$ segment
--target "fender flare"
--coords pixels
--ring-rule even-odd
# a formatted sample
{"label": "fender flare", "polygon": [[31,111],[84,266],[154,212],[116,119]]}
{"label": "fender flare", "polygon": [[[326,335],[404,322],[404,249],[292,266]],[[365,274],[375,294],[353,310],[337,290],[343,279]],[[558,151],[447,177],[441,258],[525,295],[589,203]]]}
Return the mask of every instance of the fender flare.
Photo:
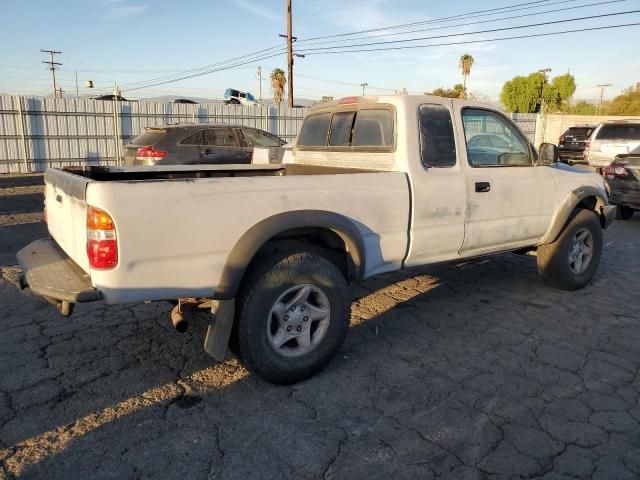
{"label": "fender flare", "polygon": [[353,221],[342,215],[333,212],[318,210],[300,210],[277,214],[262,220],[243,234],[228,255],[220,280],[216,286],[214,298],[222,300],[230,299],[235,297],[246,270],[260,248],[273,238],[287,231],[300,228],[319,228],[331,230],[341,238],[346,247],[346,253],[350,258],[353,265],[356,280],[362,279],[365,271],[365,250],[364,241],[360,232]]}
{"label": "fender flare", "polygon": [[554,242],[559,236],[574,210],[587,198],[594,197],[596,201],[595,208],[595,212],[600,218],[603,229],[606,225],[605,221],[603,208],[609,206],[606,192],[602,189],[592,186],[582,186],[572,191],[565,199],[553,218],[551,225],[542,239],[538,244],[546,244]]}

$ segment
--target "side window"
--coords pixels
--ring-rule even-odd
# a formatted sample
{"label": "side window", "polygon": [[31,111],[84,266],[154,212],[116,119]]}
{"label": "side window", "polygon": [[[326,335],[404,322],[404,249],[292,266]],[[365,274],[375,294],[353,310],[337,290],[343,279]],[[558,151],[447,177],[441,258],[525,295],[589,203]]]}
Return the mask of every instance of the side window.
{"label": "side window", "polygon": [[276,137],[269,135],[257,130],[249,129],[242,129],[242,134],[244,138],[246,145],[250,147],[258,146],[259,147],[278,147],[282,145],[282,142]]}
{"label": "side window", "polygon": [[202,145],[203,143],[203,131],[201,130],[189,136],[180,142],[180,144],[185,145]]}
{"label": "side window", "polygon": [[329,138],[329,145],[332,146],[350,146],[349,145],[355,112],[351,111],[352,112],[338,112],[333,114]]}
{"label": "side window", "polygon": [[513,125],[498,113],[480,109],[466,108],[462,110],[462,117],[469,164],[474,167],[514,166],[533,166],[533,161],[528,144]]}
{"label": "side window", "polygon": [[204,145],[213,146],[239,146],[239,142],[237,137],[235,133],[232,129],[228,128],[214,128],[210,129],[204,130],[203,137],[204,135],[203,143]]}
{"label": "side window", "polygon": [[450,167],[456,165],[456,151],[453,125],[451,115],[449,109],[442,105],[426,104],[419,107],[421,161],[424,166],[431,167]]}
{"label": "side window", "polygon": [[388,147],[393,146],[393,128],[392,115],[390,110],[376,109],[365,109],[358,111],[354,127],[352,146],[365,146]]}
{"label": "side window", "polygon": [[306,118],[303,124],[297,143],[301,146],[324,146],[326,145],[331,119],[331,113],[321,113],[323,114],[311,115]]}

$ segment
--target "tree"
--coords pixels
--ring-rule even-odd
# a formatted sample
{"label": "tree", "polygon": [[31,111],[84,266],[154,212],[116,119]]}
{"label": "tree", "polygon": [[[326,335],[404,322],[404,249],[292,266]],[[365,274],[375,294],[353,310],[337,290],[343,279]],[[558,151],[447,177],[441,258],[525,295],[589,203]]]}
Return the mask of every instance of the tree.
{"label": "tree", "polygon": [[500,96],[500,98],[507,111],[521,113],[539,113],[542,106],[541,100],[544,99],[545,111],[558,111],[566,107],[576,88],[575,79],[570,73],[556,77],[549,84],[546,80],[546,76],[540,72],[535,72],[525,76],[517,76],[504,83]]}
{"label": "tree", "polygon": [[551,83],[557,91],[560,102],[559,108],[563,110],[568,109],[570,100],[575,92],[576,88],[576,84],[575,79],[571,74],[568,73],[566,74],[554,77]]}
{"label": "tree", "polygon": [[596,105],[587,102],[583,100],[578,102],[569,109],[570,113],[581,115],[596,115],[597,111]]}
{"label": "tree", "polygon": [[608,106],[607,110],[607,114],[612,115],[635,115],[640,114],[640,89],[632,87],[623,91],[623,93],[612,100]]}
{"label": "tree", "polygon": [[281,68],[276,68],[270,73],[271,86],[273,94],[274,101],[278,109],[279,109],[281,103],[284,96],[284,92],[285,88],[287,82],[285,73]]}
{"label": "tree", "polygon": [[459,66],[464,78],[463,83],[463,98],[466,97],[466,86],[467,76],[471,74],[471,69],[475,61],[473,56],[469,54],[462,54],[459,60]]}
{"label": "tree", "polygon": [[464,88],[463,84],[456,84],[452,89],[448,89],[440,87],[434,90],[430,93],[425,92],[425,94],[433,95],[448,98],[464,98]]}

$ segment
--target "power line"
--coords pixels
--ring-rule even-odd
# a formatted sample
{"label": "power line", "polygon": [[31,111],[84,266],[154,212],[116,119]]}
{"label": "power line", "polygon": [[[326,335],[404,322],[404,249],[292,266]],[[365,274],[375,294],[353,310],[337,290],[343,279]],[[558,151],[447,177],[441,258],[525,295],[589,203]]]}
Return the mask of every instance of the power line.
{"label": "power line", "polygon": [[314,55],[331,54],[350,53],[397,50],[423,48],[443,46],[463,45],[470,44],[519,39],[532,38],[544,36],[548,36],[610,29],[621,28],[640,25],[640,22],[633,23],[613,25],[598,27],[593,27],[570,30],[513,36],[455,42],[449,42],[429,44],[419,45],[409,45],[394,47],[389,47],[365,49],[360,49],[337,51],[327,51],[314,53]]}
{"label": "power line", "polygon": [[[511,11],[515,11],[523,9],[536,8],[531,5],[548,3],[550,0],[540,0],[538,1],[521,3],[499,8],[480,10],[457,15],[422,21],[363,30],[345,33],[305,38],[298,40],[298,42],[303,42],[322,39],[349,36],[364,33],[368,33],[393,29],[396,29],[434,23],[439,23],[458,19],[464,17],[474,18],[484,16],[499,14],[501,10]],[[578,0],[562,0],[549,5],[564,3],[574,2]],[[537,5],[538,8],[543,5]]]}
{"label": "power line", "polygon": [[[226,63],[232,63],[251,56],[273,51],[276,49],[282,49],[281,53],[285,53],[284,45],[277,45],[271,47],[247,54],[193,69],[189,69],[179,73],[154,78],[122,85],[122,88],[131,90],[147,83],[160,84],[157,82],[170,83],[163,81],[173,79],[178,82],[184,78],[192,78],[190,74],[206,74],[220,71],[216,68]],[[549,3],[549,0],[538,0],[540,1],[527,2],[504,7],[476,11],[438,19],[431,20],[424,22],[415,22],[408,24],[394,26],[367,30],[345,34],[339,34],[338,36],[352,35],[352,34],[396,28],[420,24],[446,21],[463,17],[467,15],[478,14],[494,15],[502,11],[513,11],[516,7],[525,6],[529,6],[539,4],[547,4],[551,5],[559,3],[565,3],[577,1],[578,0],[565,0]],[[333,36],[324,36],[308,38],[303,41],[307,41],[317,39],[331,38]],[[259,62],[259,59],[254,60]]]}
{"label": "power line", "polygon": [[599,18],[609,17],[639,13],[640,10],[630,10],[632,11],[619,12],[603,14],[552,21],[531,24],[497,28],[463,33],[456,33],[426,37],[422,37],[407,39],[391,40],[385,41],[354,44],[328,47],[318,47],[302,50],[306,54],[311,54],[314,52],[336,49],[378,45],[385,45],[435,39],[440,38],[444,38],[473,35],[520,29],[551,25],[559,23],[564,23],[594,19]]}
{"label": "power line", "polygon": [[[412,30],[401,32],[396,32],[353,38],[349,40],[362,40],[412,34],[427,31],[441,30],[480,24],[491,23],[506,20],[536,16],[564,11],[616,3],[625,2],[629,0],[607,0],[593,3],[542,11],[492,19],[481,20],[479,21],[455,24],[429,28]],[[329,40],[309,43],[304,47],[319,45],[344,42],[344,38],[337,40]]]}
{"label": "power line", "polygon": [[161,85],[187,79],[193,78],[204,75],[230,69],[236,68],[240,66],[246,65],[260,61],[280,56],[283,52],[278,52],[278,53],[258,58],[254,58],[246,61],[233,64],[193,74],[186,75],[180,78],[161,81],[149,84],[148,85],[136,86],[132,88],[127,88],[128,91],[136,90],[153,86]]}
{"label": "power line", "polygon": [[253,52],[236,57],[234,57],[204,66],[186,70],[175,74],[162,76],[138,82],[132,82],[128,84],[123,84],[122,87],[125,88],[132,86],[149,82],[153,82],[165,80],[175,77],[198,73],[210,69],[229,63],[235,62],[239,60],[269,52],[275,49],[282,50],[277,53],[280,54],[286,51],[283,45],[272,46],[272,47]]}

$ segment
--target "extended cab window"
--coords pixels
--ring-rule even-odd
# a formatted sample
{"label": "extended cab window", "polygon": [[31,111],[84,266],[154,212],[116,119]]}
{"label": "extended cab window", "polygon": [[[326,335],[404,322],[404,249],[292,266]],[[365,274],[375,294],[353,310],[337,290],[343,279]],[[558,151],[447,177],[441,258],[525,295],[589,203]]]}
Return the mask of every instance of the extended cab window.
{"label": "extended cab window", "polygon": [[304,122],[297,143],[301,146],[324,146],[326,145],[332,113],[321,113],[323,114],[309,115]]}
{"label": "extended cab window", "polygon": [[481,109],[465,108],[462,112],[462,116],[469,164],[474,167],[517,166],[532,166],[533,162],[528,143],[519,133],[513,124],[496,112]]}
{"label": "extended cab window", "polygon": [[421,160],[424,166],[431,167],[450,167],[456,165],[456,151],[453,125],[451,115],[449,109],[442,105],[430,104],[420,105],[419,112]]}

